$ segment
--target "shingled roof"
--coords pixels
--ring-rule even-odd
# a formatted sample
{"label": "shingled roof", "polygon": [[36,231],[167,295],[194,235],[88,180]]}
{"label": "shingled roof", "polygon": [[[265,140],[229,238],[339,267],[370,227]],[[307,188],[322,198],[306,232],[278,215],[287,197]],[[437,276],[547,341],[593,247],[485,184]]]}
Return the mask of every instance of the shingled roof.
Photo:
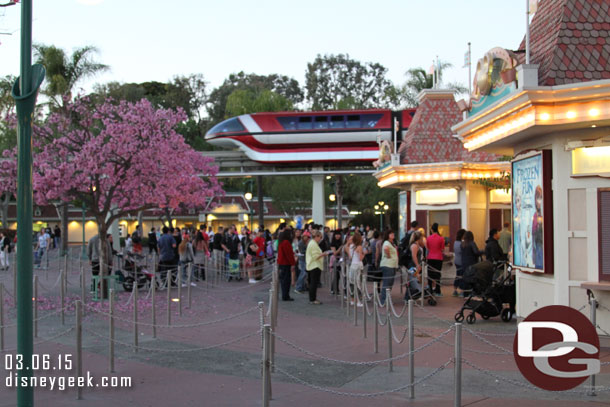
{"label": "shingled roof", "polygon": [[412,164],[452,162],[489,162],[498,160],[498,156],[482,152],[467,152],[460,140],[454,137],[451,127],[462,120],[462,114],[454,98],[452,91],[444,90],[426,90],[421,94],[420,102],[406,135],[398,150],[401,157],[401,164]]}
{"label": "shingled roof", "polygon": [[[531,63],[540,65],[539,70],[539,86],[550,86],[595,80],[610,79],[610,2],[606,0],[540,0],[537,11],[533,17],[530,26],[530,47]],[[519,50],[525,50],[525,38],[521,43]],[[525,58],[520,54],[521,59]]]}

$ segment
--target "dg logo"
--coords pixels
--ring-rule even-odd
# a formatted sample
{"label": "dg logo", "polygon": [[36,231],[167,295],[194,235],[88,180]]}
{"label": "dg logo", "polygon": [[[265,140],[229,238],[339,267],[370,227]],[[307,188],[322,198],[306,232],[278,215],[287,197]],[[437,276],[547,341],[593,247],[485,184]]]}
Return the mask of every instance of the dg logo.
{"label": "dg logo", "polygon": [[525,378],[534,385],[546,390],[557,391],[569,390],[581,384],[590,376],[600,372],[599,349],[599,338],[595,328],[583,314],[569,307],[554,305],[541,308],[530,314],[524,321],[519,324],[513,345],[514,354],[517,366]]}

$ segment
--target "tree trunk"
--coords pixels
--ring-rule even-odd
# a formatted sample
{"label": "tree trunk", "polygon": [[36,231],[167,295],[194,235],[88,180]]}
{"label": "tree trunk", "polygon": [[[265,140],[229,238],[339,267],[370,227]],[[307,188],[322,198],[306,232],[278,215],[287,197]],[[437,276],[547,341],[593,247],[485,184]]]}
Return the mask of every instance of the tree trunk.
{"label": "tree trunk", "polygon": [[9,226],[8,221],[8,210],[10,202],[11,194],[9,193],[5,193],[2,198],[1,216],[2,228],[7,229],[8,229]]}
{"label": "tree trunk", "polygon": [[167,218],[167,225],[168,227],[172,227],[172,220],[173,220],[171,215],[171,211],[167,208],[164,209],[166,220]]}
{"label": "tree trunk", "polygon": [[105,222],[105,219],[97,217],[98,229],[98,233],[100,240],[100,283],[101,299],[108,299],[108,279],[103,277],[109,276],[109,269],[108,265],[112,263],[112,258],[108,259],[108,242],[106,238],[108,230],[108,226]]}
{"label": "tree trunk", "polygon": [[68,203],[63,203],[61,206],[61,216],[60,220],[61,224],[61,253],[65,255],[68,249]]}

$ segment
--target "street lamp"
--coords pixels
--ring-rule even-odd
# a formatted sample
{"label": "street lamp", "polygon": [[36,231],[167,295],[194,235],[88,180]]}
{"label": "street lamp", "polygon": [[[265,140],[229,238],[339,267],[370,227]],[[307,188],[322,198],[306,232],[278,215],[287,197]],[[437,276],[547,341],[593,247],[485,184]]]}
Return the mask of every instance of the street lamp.
{"label": "street lamp", "polygon": [[383,201],[379,201],[378,204],[374,205],[375,213],[380,215],[380,231],[384,230],[383,229],[383,216],[388,209],[389,209],[389,205],[385,204]]}
{"label": "street lamp", "polygon": [[251,192],[247,192],[244,196],[247,201],[248,201],[249,211],[249,217],[250,231],[252,231],[252,222],[253,210],[251,202],[253,196]]}
{"label": "street lamp", "polygon": [[[336,229],[338,229],[337,221],[336,217],[337,209],[336,211],[335,209],[333,217],[335,228]],[[330,194],[329,197],[329,201],[334,202],[336,202],[336,195],[334,194]],[[336,205],[335,208],[336,209]]]}

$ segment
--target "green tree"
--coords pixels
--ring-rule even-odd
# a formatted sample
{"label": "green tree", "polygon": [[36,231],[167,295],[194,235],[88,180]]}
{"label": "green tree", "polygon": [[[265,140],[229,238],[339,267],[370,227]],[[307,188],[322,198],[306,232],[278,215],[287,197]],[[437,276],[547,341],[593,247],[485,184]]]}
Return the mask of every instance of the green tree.
{"label": "green tree", "polygon": [[[434,88],[434,74],[428,74],[422,67],[409,69],[405,74],[408,79],[402,88],[400,98],[403,103],[408,106],[413,107],[418,106],[417,96],[422,90]],[[453,65],[448,62],[440,61],[438,65],[437,72],[438,77],[437,80],[437,88],[449,89],[453,89],[461,93],[467,92],[468,88],[458,83],[451,83],[443,84],[442,78],[445,71]]]}
{"label": "green tree", "polygon": [[228,117],[232,117],[244,114],[259,112],[266,112],[285,111],[292,110],[293,106],[290,100],[272,91],[266,89],[259,92],[249,89],[239,89],[232,92],[228,97],[225,111]]}
{"label": "green tree", "polygon": [[251,92],[250,94],[259,95],[266,90],[270,91],[282,97],[290,102],[293,106],[299,104],[303,99],[303,92],[298,82],[294,79],[281,75],[276,74],[266,75],[247,74],[243,72],[232,74],[217,88],[211,92],[208,100],[207,109],[210,122],[210,126],[215,124],[232,116],[227,111],[227,103],[230,95],[237,90],[245,90]]}
{"label": "green tree", "polygon": [[387,69],[380,64],[369,62],[363,64],[358,61],[349,58],[349,55],[340,54],[334,55],[317,56],[313,63],[308,63],[306,75],[306,83],[307,99],[314,110],[370,108],[388,108],[394,106],[397,101],[396,96],[397,92],[393,84],[386,77]]}
{"label": "green tree", "polygon": [[3,78],[0,78],[0,150],[3,151],[12,148],[16,146],[16,129],[14,126],[10,126],[8,121],[10,116],[15,113],[15,107],[14,100],[11,95],[11,90],[16,78],[10,75],[8,75]]}
{"label": "green tree", "polygon": [[71,99],[73,91],[77,83],[84,79],[95,75],[109,69],[109,66],[94,61],[93,55],[97,53],[97,49],[92,46],[86,46],[75,50],[69,57],[63,49],[50,45],[36,44],[34,47],[34,52],[37,63],[44,65],[46,69],[46,84],[43,89],[42,93],[50,99],[52,107],[57,108],[63,108],[64,105],[63,98]]}

